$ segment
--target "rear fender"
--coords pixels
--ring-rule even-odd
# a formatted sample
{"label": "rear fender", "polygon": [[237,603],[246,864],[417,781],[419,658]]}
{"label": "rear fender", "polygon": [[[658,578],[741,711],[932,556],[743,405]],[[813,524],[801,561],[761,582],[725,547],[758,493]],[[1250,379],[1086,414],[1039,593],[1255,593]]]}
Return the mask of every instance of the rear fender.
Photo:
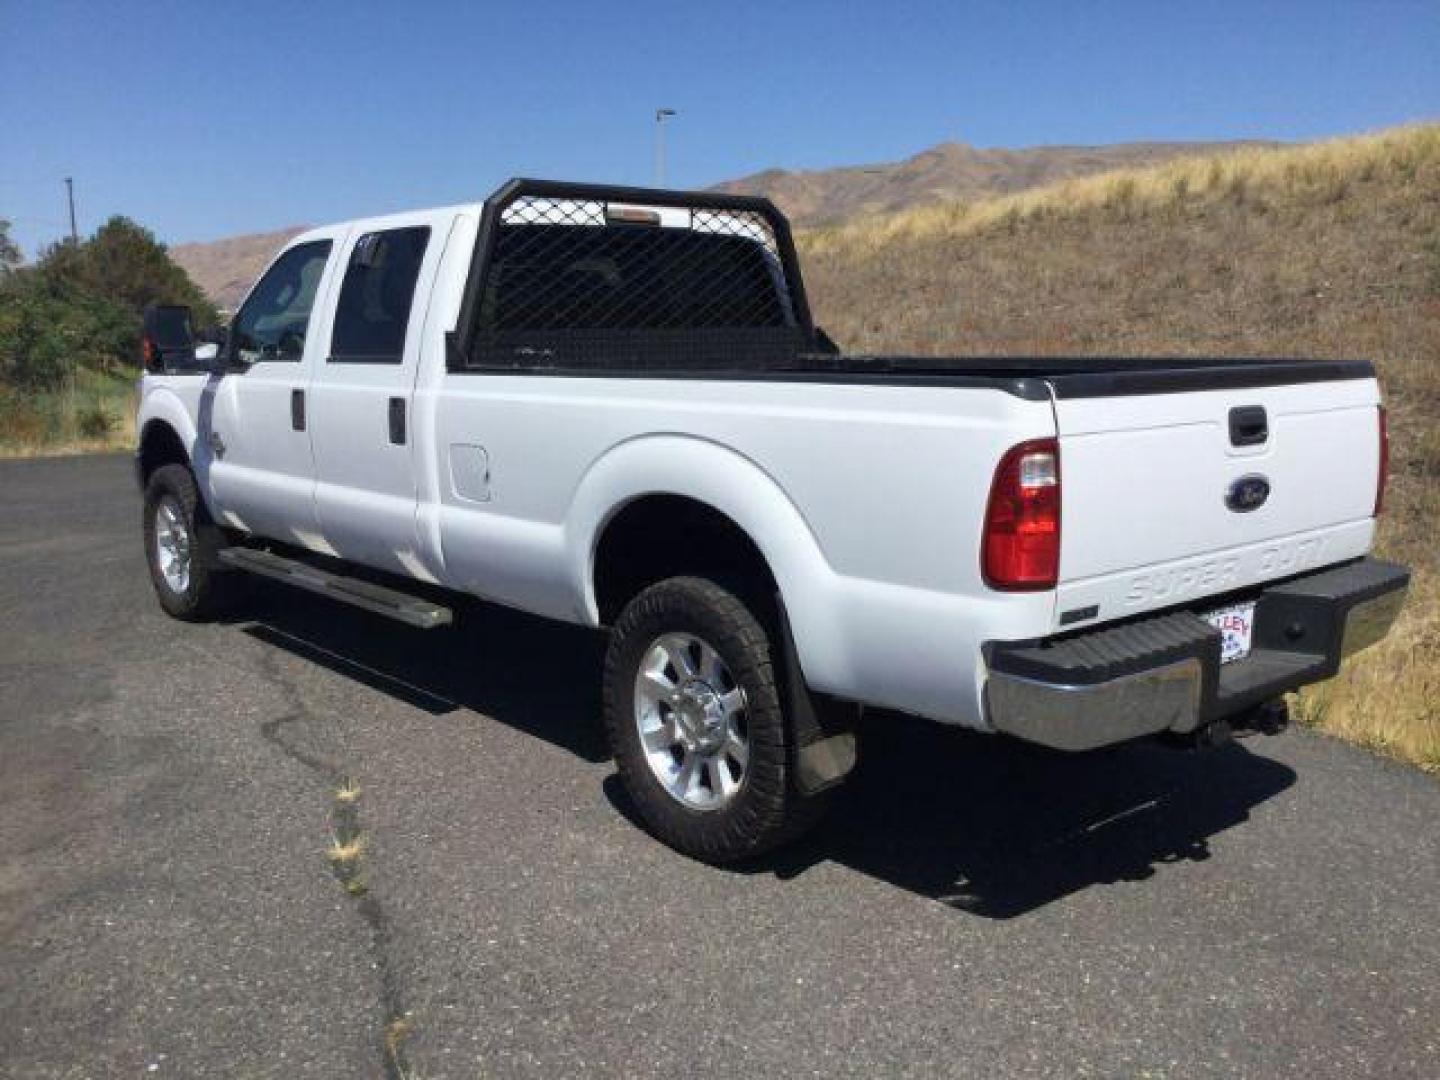
{"label": "rear fender", "polygon": [[723,445],[691,436],[659,435],[636,438],[611,448],[592,465],[580,482],[563,529],[567,568],[575,594],[581,598],[585,622],[598,626],[599,614],[595,590],[595,551],[605,527],[627,504],[645,495],[670,494],[697,500],[726,515],[754,541],[775,579],[792,628],[800,666],[810,686],[822,689],[833,683],[844,653],[832,609],[835,576],[808,524],[778,484],[751,460]]}

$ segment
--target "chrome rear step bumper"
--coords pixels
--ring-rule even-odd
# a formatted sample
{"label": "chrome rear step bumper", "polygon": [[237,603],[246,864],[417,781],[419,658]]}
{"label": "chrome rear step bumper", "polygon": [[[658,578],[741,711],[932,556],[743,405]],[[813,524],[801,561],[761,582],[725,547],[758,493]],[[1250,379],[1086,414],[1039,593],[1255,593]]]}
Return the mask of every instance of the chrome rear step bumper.
{"label": "chrome rear step bumper", "polygon": [[1188,734],[1302,686],[1334,676],[1344,658],[1384,638],[1403,605],[1411,576],[1405,567],[1368,558],[1264,588],[1257,594],[1252,652],[1242,660],[1220,665],[1220,634],[1197,614],[1181,611],[1037,642],[991,644],[986,651],[990,672],[985,694],[988,719],[995,730],[1060,750],[1081,751],[1161,733]]}

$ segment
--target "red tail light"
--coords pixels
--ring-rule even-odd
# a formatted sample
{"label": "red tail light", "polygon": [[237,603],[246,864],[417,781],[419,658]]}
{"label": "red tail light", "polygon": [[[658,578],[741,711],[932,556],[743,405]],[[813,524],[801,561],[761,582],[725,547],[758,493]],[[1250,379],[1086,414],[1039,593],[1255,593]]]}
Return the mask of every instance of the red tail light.
{"label": "red tail light", "polygon": [[1389,446],[1387,416],[1385,406],[1379,405],[1378,413],[1379,459],[1374,516],[1378,517],[1382,512],[1388,479],[1389,463]]}
{"label": "red tail light", "polygon": [[156,360],[156,349],[153,341],[148,334],[143,334],[141,341],[141,346],[143,365],[148,371]]}
{"label": "red tail light", "polygon": [[990,588],[1009,591],[1051,589],[1057,584],[1060,544],[1061,477],[1058,440],[1052,439],[1031,440],[1008,450],[996,469],[989,498],[982,543],[982,574]]}

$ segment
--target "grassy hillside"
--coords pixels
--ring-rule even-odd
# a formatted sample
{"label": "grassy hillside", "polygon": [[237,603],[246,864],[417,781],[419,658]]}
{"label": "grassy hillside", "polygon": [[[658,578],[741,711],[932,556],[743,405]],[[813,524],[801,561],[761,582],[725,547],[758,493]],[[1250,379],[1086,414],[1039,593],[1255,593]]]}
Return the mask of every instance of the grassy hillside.
{"label": "grassy hillside", "polygon": [[[1137,142],[1098,146],[1053,146],[981,149],[953,142],[936,145],[903,161],[800,171],[773,169],[715,185],[712,190],[767,195],[798,224],[831,223],[852,218],[861,213],[889,211],[948,198],[971,198],[1019,191],[1063,179],[1094,174],[1117,168],[1155,164],[1191,153],[1258,144],[1240,143]],[[304,227],[294,226],[280,230],[177,245],[170,250],[173,258],[221,309],[233,310],[274,255]]]}
{"label": "grassy hillside", "polygon": [[1022,148],[977,148],[953,141],[937,145],[902,161],[799,171],[773,169],[716,185],[715,190],[768,196],[798,225],[821,225],[850,220],[862,213],[892,212],[945,199],[970,199],[1011,193],[1063,180],[1119,169],[1153,165],[1181,156],[1263,144],[1229,143],[1140,142],[1095,146],[1045,146]]}
{"label": "grassy hillside", "polygon": [[1379,550],[1414,566],[1418,575],[1408,610],[1390,640],[1354,661],[1339,679],[1302,697],[1299,712],[1309,723],[1440,770],[1440,360],[1440,126],[1429,125],[1297,148],[1250,149],[1090,177],[1001,198],[918,209],[806,233],[799,239],[818,321],[848,350],[939,354],[1031,353],[1277,355],[1372,358],[1378,365],[1391,412],[1392,480]]}

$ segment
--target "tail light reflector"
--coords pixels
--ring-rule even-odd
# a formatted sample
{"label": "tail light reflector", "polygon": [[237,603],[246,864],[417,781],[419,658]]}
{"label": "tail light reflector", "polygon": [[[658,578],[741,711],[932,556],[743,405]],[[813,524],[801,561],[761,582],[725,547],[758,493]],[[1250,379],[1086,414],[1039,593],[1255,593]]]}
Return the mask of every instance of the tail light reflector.
{"label": "tail light reflector", "polygon": [[1024,442],[1008,450],[997,467],[990,492],[982,542],[982,575],[991,588],[1008,591],[1043,590],[1054,588],[1058,579],[1060,536],[1061,482],[1058,440],[1051,438]]}

